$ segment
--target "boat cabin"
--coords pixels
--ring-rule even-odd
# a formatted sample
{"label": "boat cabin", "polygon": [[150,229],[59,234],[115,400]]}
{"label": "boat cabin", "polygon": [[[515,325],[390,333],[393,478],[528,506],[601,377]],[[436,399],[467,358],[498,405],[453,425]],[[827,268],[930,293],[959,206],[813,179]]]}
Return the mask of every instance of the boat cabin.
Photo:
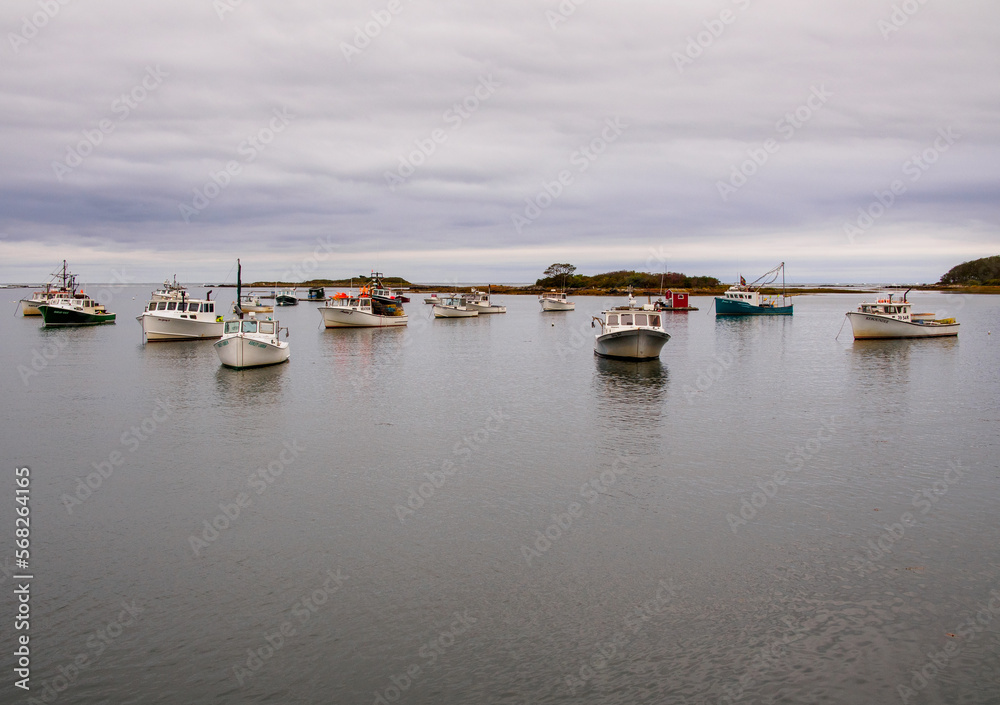
{"label": "boat cabin", "polygon": [[539,297],[542,299],[546,299],[555,301],[566,302],[567,300],[567,294],[564,292],[556,292],[552,292],[544,293]]}
{"label": "boat cabin", "polygon": [[[146,310],[148,313],[154,311],[159,312],[163,311],[197,313],[215,313],[214,305],[215,301],[184,301],[156,299],[148,303]],[[182,314],[181,317],[188,317]]]}
{"label": "boat cabin", "polygon": [[606,332],[616,329],[635,328],[653,328],[662,330],[662,316],[658,313],[635,310],[624,311],[616,310],[605,311],[605,320],[602,326]]}
{"label": "boat cabin", "polygon": [[247,334],[275,335],[277,328],[277,322],[272,320],[243,319],[245,320],[234,320],[226,321],[224,335],[230,335],[242,333]]}
{"label": "boat cabin", "polygon": [[893,300],[892,295],[887,298],[881,298],[873,303],[863,303],[859,305],[858,312],[864,314],[875,315],[896,320],[911,321],[911,303],[905,301]]}

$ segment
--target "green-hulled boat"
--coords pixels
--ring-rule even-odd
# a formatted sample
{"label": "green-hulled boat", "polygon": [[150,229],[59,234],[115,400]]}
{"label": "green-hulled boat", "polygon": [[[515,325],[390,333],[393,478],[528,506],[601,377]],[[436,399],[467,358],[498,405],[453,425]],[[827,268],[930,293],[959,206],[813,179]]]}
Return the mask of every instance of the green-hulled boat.
{"label": "green-hulled boat", "polygon": [[[716,315],[793,315],[793,307],[785,293],[784,270],[783,262],[748,285],[741,275],[740,283],[732,286],[720,297],[715,297]],[[782,292],[780,296],[765,296],[760,293],[760,289],[776,281],[779,272],[782,277]]]}
{"label": "green-hulled boat", "polygon": [[116,314],[107,312],[104,306],[98,303],[82,292],[78,292],[72,296],[53,300],[38,306],[45,327],[95,325],[115,322]]}

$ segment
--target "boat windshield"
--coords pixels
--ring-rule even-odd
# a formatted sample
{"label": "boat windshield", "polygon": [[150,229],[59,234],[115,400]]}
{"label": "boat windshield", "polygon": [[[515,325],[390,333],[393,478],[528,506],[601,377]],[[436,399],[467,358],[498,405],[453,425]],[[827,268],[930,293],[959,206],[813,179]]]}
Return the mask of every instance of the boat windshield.
{"label": "boat windshield", "polygon": [[268,334],[273,335],[274,331],[275,323],[272,321],[261,321],[259,324],[259,332],[263,334]]}
{"label": "boat windshield", "polygon": [[240,321],[227,321],[225,325],[225,334],[234,334],[239,332],[240,326]]}
{"label": "boat windshield", "polygon": [[633,314],[621,314],[621,325],[625,326],[626,325],[633,325]]}
{"label": "boat windshield", "polygon": [[660,327],[660,315],[649,315],[649,325],[653,327]]}
{"label": "boat windshield", "polygon": [[617,326],[619,322],[619,314],[608,314],[607,325]]}
{"label": "boat windshield", "polygon": [[258,322],[255,320],[244,320],[242,323],[242,333],[257,333],[257,326]]}

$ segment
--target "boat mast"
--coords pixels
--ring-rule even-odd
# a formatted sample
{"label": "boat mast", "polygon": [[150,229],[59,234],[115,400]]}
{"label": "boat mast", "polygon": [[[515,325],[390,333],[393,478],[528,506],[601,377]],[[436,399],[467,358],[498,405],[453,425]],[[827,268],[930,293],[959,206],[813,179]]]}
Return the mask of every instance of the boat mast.
{"label": "boat mast", "polygon": [[239,258],[237,261],[237,294],[236,313],[241,321],[243,317],[243,311],[240,304],[241,300],[241,264]]}
{"label": "boat mast", "polygon": [[781,262],[782,280],[782,293],[783,305],[786,298],[785,287],[784,262]]}

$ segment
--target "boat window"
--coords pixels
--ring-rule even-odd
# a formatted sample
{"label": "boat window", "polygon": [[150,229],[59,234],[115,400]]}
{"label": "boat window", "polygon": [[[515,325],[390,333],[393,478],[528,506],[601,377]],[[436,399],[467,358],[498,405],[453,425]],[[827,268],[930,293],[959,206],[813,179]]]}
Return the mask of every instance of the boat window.
{"label": "boat window", "polygon": [[206,304],[205,303],[205,308],[202,310],[208,311],[206,312],[214,313],[214,302],[210,302]]}
{"label": "boat window", "polygon": [[171,311],[176,310],[177,306],[177,302],[172,301],[167,303],[167,310]]}
{"label": "boat window", "polygon": [[621,325],[633,325],[633,314],[621,314]]}
{"label": "boat window", "polygon": [[638,326],[647,326],[647,314],[635,314],[635,324]]}
{"label": "boat window", "polygon": [[242,333],[257,333],[257,321],[253,320],[242,321]]}
{"label": "boat window", "polygon": [[660,327],[660,317],[657,315],[649,315],[649,325],[655,327]]}
{"label": "boat window", "polygon": [[274,321],[269,321],[265,322],[263,321],[259,323],[259,332],[263,334],[274,334]]}
{"label": "boat window", "polygon": [[195,303],[189,303],[188,306],[188,311],[195,312],[199,311],[199,304]]}
{"label": "boat window", "polygon": [[609,314],[607,322],[608,324],[613,326],[618,325],[619,319],[618,314]]}
{"label": "boat window", "polygon": [[225,334],[234,334],[239,332],[240,325],[240,321],[227,321],[225,327]]}

